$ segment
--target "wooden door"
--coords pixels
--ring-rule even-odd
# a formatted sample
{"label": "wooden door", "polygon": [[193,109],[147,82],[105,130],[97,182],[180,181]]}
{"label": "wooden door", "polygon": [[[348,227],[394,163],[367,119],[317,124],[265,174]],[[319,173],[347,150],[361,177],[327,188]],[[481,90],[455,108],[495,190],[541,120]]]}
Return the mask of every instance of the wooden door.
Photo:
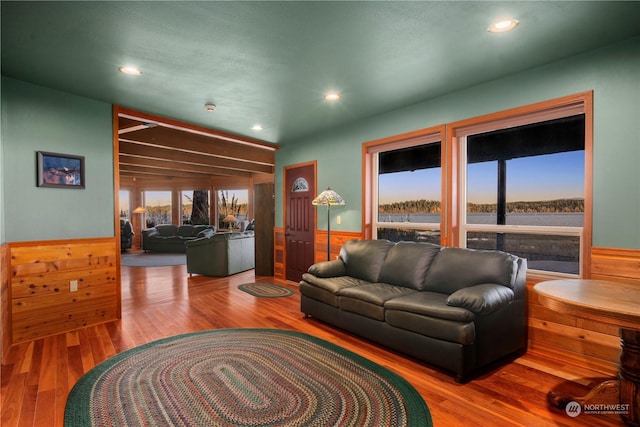
{"label": "wooden door", "polygon": [[312,163],[285,169],[285,236],[286,242],[285,247],[286,279],[297,282],[301,280],[303,274],[314,261],[315,209],[311,202],[315,197],[315,163]]}

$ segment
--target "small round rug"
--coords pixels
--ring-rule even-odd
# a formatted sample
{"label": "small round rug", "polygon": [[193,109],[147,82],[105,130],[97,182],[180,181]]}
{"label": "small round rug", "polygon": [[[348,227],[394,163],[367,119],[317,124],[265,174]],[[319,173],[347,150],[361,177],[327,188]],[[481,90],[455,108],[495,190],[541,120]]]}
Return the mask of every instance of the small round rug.
{"label": "small round rug", "polygon": [[279,285],[267,282],[258,282],[254,283],[250,283],[239,285],[237,288],[252,295],[257,297],[272,298],[285,297],[293,295],[295,292],[289,288]]}
{"label": "small round rug", "polygon": [[369,360],[327,341],[298,332],[272,329],[223,329],[181,335],[149,343],[123,352],[97,365],[81,378],[70,392],[66,405],[64,425],[68,427],[105,426],[337,426],[371,427],[390,426],[432,426],[431,415],[422,397],[404,378]]}

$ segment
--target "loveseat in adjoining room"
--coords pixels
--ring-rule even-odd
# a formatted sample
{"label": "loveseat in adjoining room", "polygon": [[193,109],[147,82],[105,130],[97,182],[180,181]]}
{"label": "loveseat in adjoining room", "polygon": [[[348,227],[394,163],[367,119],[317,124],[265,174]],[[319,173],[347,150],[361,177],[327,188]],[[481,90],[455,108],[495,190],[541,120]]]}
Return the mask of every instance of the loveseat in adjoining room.
{"label": "loveseat in adjoining room", "polygon": [[161,224],[142,231],[142,243],[144,251],[155,252],[167,252],[186,253],[185,242],[202,236],[208,231],[215,232],[216,227],[211,225],[183,225],[179,226],[172,224]]}
{"label": "loveseat in adjoining room", "polygon": [[343,329],[439,368],[454,373],[457,381],[466,381],[475,373],[511,355],[525,353],[527,346],[526,280],[527,260],[504,252],[445,247],[427,243],[403,242],[395,243],[385,240],[350,240],[342,246],[339,259],[317,263],[311,266],[300,281],[301,310],[306,316],[315,318]]}

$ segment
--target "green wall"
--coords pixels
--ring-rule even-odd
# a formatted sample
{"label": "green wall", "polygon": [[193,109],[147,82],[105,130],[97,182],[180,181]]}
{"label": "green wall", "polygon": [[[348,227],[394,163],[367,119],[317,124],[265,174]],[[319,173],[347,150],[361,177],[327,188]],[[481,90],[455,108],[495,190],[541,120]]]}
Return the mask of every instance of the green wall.
{"label": "green wall", "polygon": [[[111,105],[34,85],[2,76],[1,151],[0,164],[1,190],[0,219],[2,223],[2,243],[6,242],[114,236],[114,179]],[[84,156],[86,189],[42,188],[36,186],[36,150]]]}
{"label": "green wall", "polygon": [[[640,249],[640,38],[633,38],[624,42],[521,73],[449,94],[442,97],[374,117],[301,140],[280,142],[282,147],[276,154],[276,227],[283,227],[283,167],[316,159],[318,166],[318,188],[322,189],[330,186],[344,197],[348,205],[332,209],[332,230],[361,231],[362,182],[361,143],[414,130],[473,117],[590,90],[594,90],[593,246]],[[326,229],[326,210],[318,210],[318,228]],[[342,215],[342,225],[336,224],[335,215]]]}
{"label": "green wall", "polygon": [[[3,137],[2,139],[3,131],[3,120],[0,119],[0,243],[5,242],[5,232],[4,209],[4,184],[5,180],[3,172],[4,170],[4,156]],[[0,101],[2,98],[2,86],[3,79],[0,79]],[[0,118],[1,116],[1,107],[0,110]]]}

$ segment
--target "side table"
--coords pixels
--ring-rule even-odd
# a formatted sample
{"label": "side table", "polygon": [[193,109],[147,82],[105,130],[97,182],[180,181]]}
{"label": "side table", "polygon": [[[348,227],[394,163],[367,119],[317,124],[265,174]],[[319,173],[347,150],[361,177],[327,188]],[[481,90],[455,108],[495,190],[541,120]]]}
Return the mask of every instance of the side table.
{"label": "side table", "polygon": [[622,352],[620,360],[620,368],[618,378],[603,382],[583,397],[570,397],[551,391],[547,397],[549,402],[556,407],[564,408],[571,400],[584,405],[596,398],[613,398],[622,405],[629,405],[628,413],[621,413],[620,416],[627,425],[640,426],[639,402],[640,398],[640,285],[599,280],[567,279],[541,282],[534,286],[534,290],[537,294],[541,304],[552,310],[618,326],[620,330]]}

